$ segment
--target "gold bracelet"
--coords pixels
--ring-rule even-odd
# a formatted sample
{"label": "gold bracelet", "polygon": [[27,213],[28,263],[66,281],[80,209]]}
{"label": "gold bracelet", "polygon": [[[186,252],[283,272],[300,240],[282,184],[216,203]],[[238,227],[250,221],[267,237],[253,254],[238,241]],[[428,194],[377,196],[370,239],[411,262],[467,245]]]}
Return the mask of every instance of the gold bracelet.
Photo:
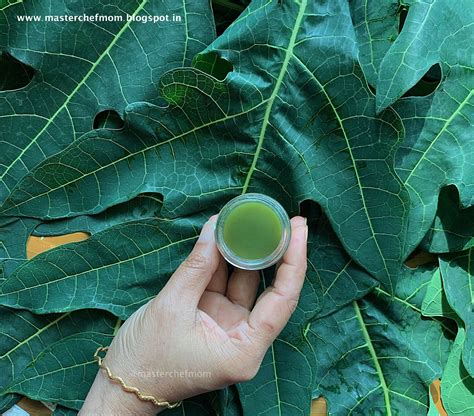
{"label": "gold bracelet", "polygon": [[96,351],[94,355],[94,359],[98,362],[98,366],[106,371],[109,378],[113,381],[120,383],[122,389],[128,392],[134,393],[140,400],[145,401],[151,401],[155,406],[165,407],[169,409],[175,408],[181,405],[181,401],[175,403],[171,403],[167,401],[161,401],[150,395],[143,395],[137,387],[127,386],[121,377],[113,375],[109,368],[103,364],[103,358],[99,356],[99,352],[106,352],[108,349],[108,347],[99,347]]}

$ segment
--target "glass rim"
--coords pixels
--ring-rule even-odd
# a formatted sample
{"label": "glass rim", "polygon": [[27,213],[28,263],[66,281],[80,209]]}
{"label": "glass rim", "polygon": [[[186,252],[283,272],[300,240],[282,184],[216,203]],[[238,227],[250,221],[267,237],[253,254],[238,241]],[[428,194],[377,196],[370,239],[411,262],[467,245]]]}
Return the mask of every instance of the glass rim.
{"label": "glass rim", "polygon": [[[215,239],[219,250],[227,262],[238,268],[246,270],[258,270],[266,268],[278,262],[282,257],[288,248],[291,236],[291,224],[287,212],[279,202],[273,198],[267,195],[259,193],[246,193],[233,198],[224,205],[219,213],[215,228]],[[236,255],[226,244],[223,237],[223,231],[225,220],[230,213],[235,207],[248,202],[260,202],[271,208],[279,218],[282,228],[282,235],[279,244],[273,252],[264,258],[256,259],[246,259]]]}

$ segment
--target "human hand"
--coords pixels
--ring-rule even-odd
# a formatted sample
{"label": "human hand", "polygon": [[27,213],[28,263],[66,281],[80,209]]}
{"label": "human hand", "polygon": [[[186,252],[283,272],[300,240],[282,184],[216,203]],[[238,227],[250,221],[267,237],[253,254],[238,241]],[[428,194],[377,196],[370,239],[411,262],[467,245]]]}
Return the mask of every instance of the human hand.
{"label": "human hand", "polygon": [[[114,375],[122,377],[126,384],[138,388],[142,394],[152,395],[158,399],[173,402],[253,378],[257,372],[266,351],[285,325],[296,307],[305,276],[307,261],[307,227],[305,218],[296,217],[291,220],[292,234],[290,244],[278,269],[273,283],[255,300],[260,279],[258,272],[236,269],[228,279],[227,265],[217,248],[214,238],[214,228],[217,216],[213,216],[205,225],[192,252],[176,271],[158,295],[130,316],[115,336],[104,361]],[[155,414],[164,409],[139,400],[134,394],[123,391],[120,386],[107,379],[105,372],[100,370],[80,413],[84,415],[98,414],[105,415],[117,414],[140,415]]]}

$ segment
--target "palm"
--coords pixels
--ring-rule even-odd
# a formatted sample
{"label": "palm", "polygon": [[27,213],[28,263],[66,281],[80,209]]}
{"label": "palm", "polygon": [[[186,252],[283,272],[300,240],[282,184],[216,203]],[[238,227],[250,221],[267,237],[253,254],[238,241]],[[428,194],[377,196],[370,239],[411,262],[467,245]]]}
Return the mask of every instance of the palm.
{"label": "palm", "polygon": [[214,320],[217,325],[227,332],[232,329],[237,327],[242,323],[248,321],[251,310],[255,302],[259,281],[259,273],[256,271],[248,271],[235,269],[229,278],[226,262],[221,257],[219,266],[201,297],[198,308]]}
{"label": "palm", "polygon": [[233,328],[243,321],[247,321],[250,313],[249,310],[242,306],[234,303],[230,300],[225,295],[211,291],[206,290],[203,294],[200,303],[200,309],[207,313],[219,326],[225,330]]}

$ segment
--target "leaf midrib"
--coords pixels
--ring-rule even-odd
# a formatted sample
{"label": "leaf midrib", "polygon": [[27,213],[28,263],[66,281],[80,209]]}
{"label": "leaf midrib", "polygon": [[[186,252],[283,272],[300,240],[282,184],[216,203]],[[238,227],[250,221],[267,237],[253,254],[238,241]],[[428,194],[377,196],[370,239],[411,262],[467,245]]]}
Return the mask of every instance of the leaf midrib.
{"label": "leaf midrib", "polygon": [[300,6],[291,35],[288,45],[286,49],[285,57],[273,90],[271,95],[268,101],[259,135],[259,138],[253,160],[246,177],[242,190],[242,194],[247,192],[251,178],[255,170],[261,152],[273,105],[286,74],[289,62],[294,55],[293,51],[295,46],[296,40],[303,18],[307,4],[307,0],[302,0]]}
{"label": "leaf midrib", "polygon": [[[7,393],[9,392],[14,393],[16,387],[21,387],[22,384],[26,383],[39,378],[43,378],[43,379],[47,376],[53,375],[59,372],[63,372],[77,368],[84,367],[96,363],[96,359],[89,361],[85,361],[81,363],[74,364],[64,367],[42,373],[38,373],[31,377],[22,379],[14,384],[10,385],[7,389],[4,390],[0,393]],[[50,400],[53,401],[60,401],[61,399],[56,400]]]}
{"label": "leaf midrib", "polygon": [[456,110],[452,115],[448,118],[443,126],[420,157],[418,161],[404,182],[406,184],[408,184],[415,171],[416,171],[421,163],[425,160],[426,156],[437,142],[441,136],[446,130],[451,123],[460,113],[463,107],[468,103],[470,99],[474,94],[474,90],[471,90],[464,100],[460,104]]}
{"label": "leaf midrib", "polygon": [[0,8],[0,11],[3,11],[12,6],[16,5],[20,3],[23,3],[23,0],[17,0],[16,2],[12,3],[8,3],[3,7]]}
{"label": "leaf midrib", "polygon": [[[278,381],[279,378],[277,374],[276,361],[275,357],[274,344],[278,339],[278,337],[276,338],[274,342],[271,343],[270,348],[271,354],[272,368],[275,381],[275,385],[277,401],[278,415],[281,416],[282,414],[281,409],[281,405],[282,401],[280,395]],[[260,273],[260,278],[262,279],[263,285],[264,290],[267,290],[267,286],[263,272]]]}
{"label": "leaf midrib", "polygon": [[55,119],[68,105],[71,100],[88,79],[94,72],[97,67],[105,57],[109,55],[109,53],[121,36],[129,27],[134,20],[133,18],[144,8],[148,0],[143,0],[131,16],[133,17],[126,21],[125,25],[119,30],[109,45],[91,67],[87,73],[67,97],[63,104],[58,109],[48,120],[45,125],[30,142],[8,166],[6,170],[0,175],[0,182],[10,170],[36,142],[41,135],[42,135]]}
{"label": "leaf midrib", "polygon": [[63,319],[70,315],[71,311],[63,314],[56,319],[50,322],[46,325],[40,329],[35,332],[27,338],[20,342],[14,347],[4,354],[0,356],[0,360],[8,356],[23,345],[27,344],[30,340],[38,336],[52,326],[58,323],[59,322]]}
{"label": "leaf midrib", "polygon": [[[33,200],[37,199],[50,193],[74,183],[86,177],[93,175],[103,170],[135,156],[137,155],[144,154],[150,150],[173,142],[176,140],[196,132],[207,127],[242,116],[251,112],[267,102],[267,100],[263,100],[263,101],[250,108],[235,114],[228,115],[208,123],[205,123],[201,125],[163,141],[144,148],[138,151],[129,153],[124,156],[109,163],[101,165],[96,169],[87,172],[81,176],[53,188],[50,188],[46,191],[18,203],[16,203],[10,208],[4,211],[6,213],[12,209],[17,208]],[[52,165],[53,163],[47,163],[40,166],[44,166]],[[104,139],[101,137],[95,137],[95,140]],[[20,187],[21,183],[20,181],[17,187]],[[54,164],[60,163],[59,161],[54,163]]]}
{"label": "leaf midrib", "polygon": [[[116,262],[103,266],[91,268],[78,273],[71,274],[66,272],[64,276],[54,280],[49,280],[45,283],[43,283],[8,292],[1,292],[0,297],[7,296],[14,293],[16,294],[21,292],[26,291],[32,290],[39,287],[47,286],[51,284],[55,284],[69,278],[73,277],[76,279],[80,276],[90,273],[105,269],[112,267],[116,267],[125,263],[131,262],[143,257],[157,253],[172,246],[184,243],[188,241],[195,240],[198,236],[194,236],[178,240],[156,249],[145,252],[133,257],[130,257],[124,260],[120,260]],[[9,280],[8,278],[0,287],[6,284]],[[25,263],[26,268],[29,263]],[[60,269],[64,274],[64,270]],[[21,271],[22,267],[18,270]],[[13,278],[16,275],[12,275]]]}
{"label": "leaf midrib", "polygon": [[361,329],[363,336],[370,354],[384,394],[385,407],[387,416],[392,416],[391,406],[390,401],[390,391],[388,387],[380,364],[374,347],[363,318],[359,307],[357,301],[353,301],[353,305],[356,315],[357,320]]}

